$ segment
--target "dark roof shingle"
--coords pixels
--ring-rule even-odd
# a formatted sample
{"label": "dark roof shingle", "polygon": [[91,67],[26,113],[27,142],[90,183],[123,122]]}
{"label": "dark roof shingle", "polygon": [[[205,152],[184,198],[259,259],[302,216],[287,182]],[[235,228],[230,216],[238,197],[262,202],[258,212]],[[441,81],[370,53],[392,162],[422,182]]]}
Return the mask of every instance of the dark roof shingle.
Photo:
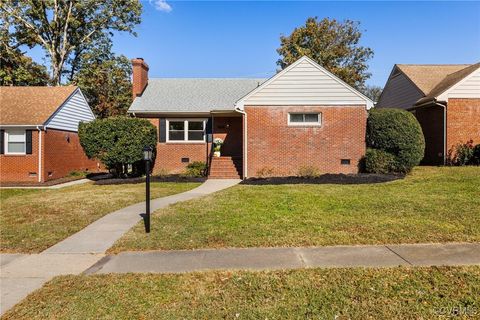
{"label": "dark roof shingle", "polygon": [[42,87],[38,86],[26,87],[12,87],[2,86],[0,89],[0,124],[5,125],[43,125],[49,118],[67,99],[77,88],[76,86]]}

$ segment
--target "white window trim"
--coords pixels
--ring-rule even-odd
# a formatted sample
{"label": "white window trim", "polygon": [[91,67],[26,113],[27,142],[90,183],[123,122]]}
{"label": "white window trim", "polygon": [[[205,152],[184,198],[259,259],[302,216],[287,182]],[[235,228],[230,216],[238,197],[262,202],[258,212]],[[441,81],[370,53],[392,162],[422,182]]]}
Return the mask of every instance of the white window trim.
{"label": "white window trim", "polygon": [[[321,112],[289,112],[287,118],[287,122],[288,126],[296,126],[305,127],[314,126],[318,127],[322,126],[323,117]],[[318,121],[316,122],[291,122],[290,119],[292,114],[318,114]]]}
{"label": "white window trim", "polygon": [[[10,130],[5,130],[4,133],[4,154],[7,155],[26,155],[26,130],[19,130],[12,129]],[[15,132],[22,133],[23,131],[24,142],[23,140],[24,146],[24,152],[10,152],[9,149],[9,131],[11,132]]]}
{"label": "white window trim", "polygon": [[[169,143],[181,143],[185,144],[206,143],[206,125],[207,119],[205,118],[167,118],[166,121],[166,142]],[[184,136],[185,140],[170,140],[169,133],[169,125],[170,121],[175,122],[183,121],[184,123]],[[203,140],[188,140],[188,123],[189,121],[196,122],[203,122]]]}

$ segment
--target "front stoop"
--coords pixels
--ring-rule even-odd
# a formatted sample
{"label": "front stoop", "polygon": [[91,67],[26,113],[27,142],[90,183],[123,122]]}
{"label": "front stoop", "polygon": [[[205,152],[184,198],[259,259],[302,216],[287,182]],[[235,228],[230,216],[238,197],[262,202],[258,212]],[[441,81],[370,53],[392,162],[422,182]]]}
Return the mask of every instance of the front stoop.
{"label": "front stoop", "polygon": [[225,156],[219,157],[213,157],[210,167],[209,178],[212,179],[242,179],[242,157],[238,156],[239,157]]}

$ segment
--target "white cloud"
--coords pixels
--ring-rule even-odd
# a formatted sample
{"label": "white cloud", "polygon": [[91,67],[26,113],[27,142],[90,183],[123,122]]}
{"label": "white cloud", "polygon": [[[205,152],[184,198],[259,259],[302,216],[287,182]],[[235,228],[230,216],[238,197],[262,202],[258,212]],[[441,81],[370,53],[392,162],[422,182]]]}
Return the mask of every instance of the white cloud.
{"label": "white cloud", "polygon": [[149,2],[154,5],[155,9],[163,12],[167,12],[167,13],[172,11],[172,7],[165,1],[167,0],[150,0]]}

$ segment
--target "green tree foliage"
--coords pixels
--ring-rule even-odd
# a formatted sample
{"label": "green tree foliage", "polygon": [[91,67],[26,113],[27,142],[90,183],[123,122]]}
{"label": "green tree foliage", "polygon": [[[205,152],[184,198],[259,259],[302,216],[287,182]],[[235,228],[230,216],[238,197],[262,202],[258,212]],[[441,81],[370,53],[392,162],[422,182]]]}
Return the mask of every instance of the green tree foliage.
{"label": "green tree foliage", "polygon": [[132,72],[130,60],[123,55],[115,56],[108,47],[107,49],[100,47],[85,52],[80,56],[78,64],[78,70],[73,77],[72,83],[77,85],[81,88],[94,112],[98,117],[102,118],[119,115],[125,115],[128,108],[132,101],[132,85],[130,80]]}
{"label": "green tree foliage", "polygon": [[13,36],[17,39],[18,43],[32,47],[39,45],[45,50],[50,62],[52,84],[59,85],[67,62],[75,52],[80,53],[95,45],[101,39],[110,39],[113,31],[122,31],[134,34],[133,29],[140,22],[140,18],[142,6],[138,0],[44,0],[40,1],[32,0],[2,0],[0,4],[0,11],[12,18]]}
{"label": "green tree foliage", "polygon": [[148,120],[135,118],[121,117],[113,117],[106,119],[98,119],[88,123],[80,123],[79,128],[79,133],[80,143],[87,156],[92,159],[98,159],[115,175],[121,177],[125,177],[129,174],[127,165],[131,165],[133,169],[132,175],[137,175],[143,173],[143,166],[142,162],[143,154],[143,147],[150,146],[155,149],[157,138],[156,128]]}
{"label": "green tree foliage", "polygon": [[[394,157],[394,161],[390,167],[390,172],[405,173],[410,172],[413,167],[419,164],[424,155],[425,141],[421,127],[414,115],[409,112],[398,109],[387,108],[387,109],[371,109],[369,115],[367,122],[366,142],[368,148],[380,150],[390,154]],[[370,159],[366,159],[367,164]]]}
{"label": "green tree foliage", "polygon": [[288,36],[280,36],[281,46],[276,50],[281,57],[276,63],[283,69],[305,55],[309,57],[331,72],[350,85],[358,89],[362,89],[366,80],[370,77],[370,73],[366,72],[368,68],[367,61],[374,56],[371,48],[360,46],[359,43],[362,33],[359,29],[359,22],[348,20],[342,22],[332,19],[325,18],[319,21],[317,17],[311,17],[306,20],[305,25],[297,28]]}
{"label": "green tree foliage", "polygon": [[10,31],[10,24],[12,19],[2,11],[0,11],[0,86],[8,86],[12,85],[17,86],[40,86],[47,85],[49,80],[46,68],[36,63],[30,58],[24,55],[24,54],[20,49],[20,44],[16,42]]}
{"label": "green tree foliage", "polygon": [[44,86],[48,84],[49,79],[46,68],[32,61],[32,59],[24,55],[20,50],[16,49],[11,51],[7,51],[4,46],[0,44],[0,86]]}
{"label": "green tree foliage", "polygon": [[362,91],[364,95],[371,99],[374,103],[377,103],[383,90],[381,87],[377,86],[369,86],[367,85]]}

